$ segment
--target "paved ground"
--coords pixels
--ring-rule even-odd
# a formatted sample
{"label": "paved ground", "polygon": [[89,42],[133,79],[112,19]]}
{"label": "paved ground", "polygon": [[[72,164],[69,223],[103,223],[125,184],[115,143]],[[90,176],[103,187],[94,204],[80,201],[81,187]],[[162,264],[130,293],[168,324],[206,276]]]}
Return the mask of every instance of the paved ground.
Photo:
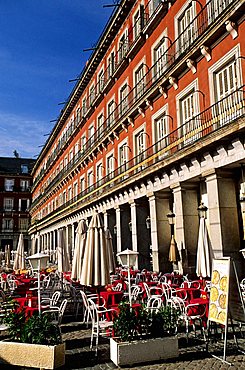
{"label": "paved ground", "polygon": [[[84,325],[78,322],[68,322],[62,325],[62,330],[63,338],[66,343],[66,365],[59,370],[108,370],[118,368],[110,361],[109,354],[109,343],[108,339],[101,338],[100,342],[97,359],[94,351],[90,351],[89,347],[90,343],[90,329],[86,329]],[[134,370],[154,370],[163,369],[173,370],[177,369],[182,370],[219,370],[230,369],[229,365],[211,356],[205,349],[205,343],[199,339],[191,337],[187,346],[185,335],[180,335],[179,342],[179,358],[174,360],[148,364],[145,364],[129,367]],[[228,340],[227,355],[226,360],[232,364],[233,369],[245,369],[245,355],[237,351],[232,338]],[[223,343],[216,342],[209,346],[209,349],[220,351],[216,353],[222,356]],[[6,365],[0,365],[0,370],[26,370],[24,368]],[[239,343],[245,351],[245,339],[239,339]],[[123,367],[124,370],[129,369],[128,367]]]}

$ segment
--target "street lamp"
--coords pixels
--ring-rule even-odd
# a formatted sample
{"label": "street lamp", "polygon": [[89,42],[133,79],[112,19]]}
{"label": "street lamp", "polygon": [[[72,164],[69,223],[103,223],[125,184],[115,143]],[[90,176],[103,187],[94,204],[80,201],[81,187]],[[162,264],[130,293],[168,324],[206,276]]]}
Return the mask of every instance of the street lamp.
{"label": "street lamp", "polygon": [[132,232],[132,221],[130,220],[128,224],[130,232]]}
{"label": "street lamp", "polygon": [[130,267],[134,266],[136,262],[137,257],[139,253],[128,249],[125,250],[116,254],[119,260],[119,262],[122,266],[127,267],[128,271],[128,283],[129,299],[130,307],[132,307],[131,287],[130,274]]}
{"label": "street lamp", "polygon": [[198,208],[197,207],[198,213],[200,218],[205,218],[206,220],[207,212],[208,208],[203,204],[205,203],[201,203]]}
{"label": "street lamp", "polygon": [[243,257],[245,260],[245,248],[241,249],[240,252],[242,252]]}
{"label": "street lamp", "polygon": [[151,228],[151,221],[150,216],[148,216],[145,221],[146,223],[146,228],[149,229]]}
{"label": "street lamp", "polygon": [[169,261],[173,263],[173,269],[174,271],[176,267],[177,268],[178,257],[178,253],[177,246],[174,236],[175,215],[172,211],[171,211],[167,214],[168,221],[171,228],[171,238],[169,252]]}
{"label": "street lamp", "polygon": [[49,256],[43,253],[37,253],[27,258],[30,262],[33,273],[35,271],[37,271],[38,275],[38,304],[39,316],[41,313],[41,307],[40,284],[40,270],[46,267],[49,259]]}

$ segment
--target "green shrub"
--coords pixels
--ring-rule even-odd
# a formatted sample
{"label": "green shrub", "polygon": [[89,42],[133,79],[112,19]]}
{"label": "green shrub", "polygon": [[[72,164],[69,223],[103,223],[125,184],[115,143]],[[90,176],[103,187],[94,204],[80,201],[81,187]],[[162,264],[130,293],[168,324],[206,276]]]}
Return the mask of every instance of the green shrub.
{"label": "green shrub", "polygon": [[48,345],[54,345],[58,344],[62,342],[61,333],[59,329],[58,325],[51,322],[51,317],[48,315],[39,315],[38,313],[34,313],[30,318],[26,318],[23,310],[18,312],[12,312],[7,314],[4,321],[9,325],[9,331],[10,337],[12,341],[18,341],[24,343],[28,343]]}

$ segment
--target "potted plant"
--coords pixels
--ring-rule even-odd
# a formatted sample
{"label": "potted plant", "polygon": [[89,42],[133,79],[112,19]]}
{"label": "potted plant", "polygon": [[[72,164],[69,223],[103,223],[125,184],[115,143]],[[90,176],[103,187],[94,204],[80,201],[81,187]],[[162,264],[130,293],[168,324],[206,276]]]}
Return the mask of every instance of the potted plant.
{"label": "potted plant", "polygon": [[65,345],[62,341],[61,334],[59,327],[52,323],[50,315],[44,315],[34,314],[30,318],[26,318],[23,311],[13,311],[5,315],[4,322],[8,325],[9,339],[0,342],[0,362],[18,366],[33,367],[44,369],[54,369],[65,364]]}
{"label": "potted plant", "polygon": [[118,366],[130,365],[145,362],[149,362],[178,357],[179,353],[178,348],[178,339],[175,334],[178,323],[179,315],[177,310],[168,306],[161,307],[158,312],[148,311],[143,305],[136,310],[130,308],[128,303],[123,302],[119,306],[119,313],[114,320],[114,336],[110,340],[110,359]]}

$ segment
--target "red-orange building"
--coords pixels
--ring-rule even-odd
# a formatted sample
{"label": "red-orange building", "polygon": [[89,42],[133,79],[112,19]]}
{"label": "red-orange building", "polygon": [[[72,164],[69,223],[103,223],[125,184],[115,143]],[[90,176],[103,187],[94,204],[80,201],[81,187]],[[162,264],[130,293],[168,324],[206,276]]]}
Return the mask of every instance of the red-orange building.
{"label": "red-orange building", "polygon": [[[231,255],[240,259],[239,249],[243,246],[244,233],[243,208],[244,187],[243,168],[245,162],[244,139],[244,107],[243,76],[245,68],[244,15],[244,1],[238,0],[192,0],[163,1],[159,0],[122,0],[115,9],[96,45],[95,49],[72,91],[46,144],[36,162],[34,170],[33,199],[31,210],[33,225],[29,230],[34,237],[38,237],[38,248],[51,251],[57,248],[57,229],[65,229],[67,245],[73,251],[76,225],[81,218],[89,219],[95,210],[103,215],[105,224],[112,232],[115,253],[130,247],[139,252],[138,267],[156,270],[168,270],[171,266],[168,256],[171,235],[173,231],[180,254],[178,270],[195,271],[199,219],[197,207],[202,203],[207,207],[206,218],[210,243],[216,257]],[[174,226],[171,230],[167,216],[171,210],[174,214]]]}

